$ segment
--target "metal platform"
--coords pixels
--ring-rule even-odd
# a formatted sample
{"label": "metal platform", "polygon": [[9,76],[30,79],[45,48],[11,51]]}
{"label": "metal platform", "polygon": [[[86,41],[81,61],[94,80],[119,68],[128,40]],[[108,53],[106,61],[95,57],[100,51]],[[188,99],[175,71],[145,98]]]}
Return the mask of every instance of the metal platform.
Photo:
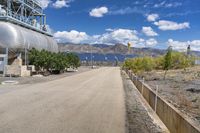
{"label": "metal platform", "polygon": [[0,0],[0,21],[5,21],[13,23],[21,26],[49,36],[52,36],[51,32],[47,25],[46,24],[46,17],[44,13],[43,12],[42,6],[38,0]]}

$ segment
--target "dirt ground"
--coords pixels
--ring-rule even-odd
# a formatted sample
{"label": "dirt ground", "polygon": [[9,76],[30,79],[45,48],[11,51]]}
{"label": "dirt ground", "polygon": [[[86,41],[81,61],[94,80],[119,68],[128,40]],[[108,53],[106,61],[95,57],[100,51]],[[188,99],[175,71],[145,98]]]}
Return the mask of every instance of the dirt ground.
{"label": "dirt ground", "polygon": [[154,71],[147,73],[144,74],[145,81],[151,88],[155,90],[157,85],[159,90],[158,92],[161,94],[162,98],[163,97],[170,103],[172,104],[182,112],[188,116],[196,122],[200,127],[200,66],[194,66],[196,67],[189,68],[185,70],[171,70],[167,72],[166,78],[164,81],[164,71]]}

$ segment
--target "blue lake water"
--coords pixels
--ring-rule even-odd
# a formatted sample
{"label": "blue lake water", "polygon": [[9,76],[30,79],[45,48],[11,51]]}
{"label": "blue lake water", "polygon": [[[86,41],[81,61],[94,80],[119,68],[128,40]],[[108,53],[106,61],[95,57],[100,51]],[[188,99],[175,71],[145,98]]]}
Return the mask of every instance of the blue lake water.
{"label": "blue lake water", "polygon": [[91,61],[92,57],[93,59],[93,61],[101,62],[102,61],[106,61],[113,62],[117,60],[121,62],[122,62],[127,58],[133,58],[138,56],[136,55],[132,55],[134,54],[130,55],[116,54],[104,54],[92,53],[94,54],[88,53],[77,53],[77,54],[79,57],[81,61]]}

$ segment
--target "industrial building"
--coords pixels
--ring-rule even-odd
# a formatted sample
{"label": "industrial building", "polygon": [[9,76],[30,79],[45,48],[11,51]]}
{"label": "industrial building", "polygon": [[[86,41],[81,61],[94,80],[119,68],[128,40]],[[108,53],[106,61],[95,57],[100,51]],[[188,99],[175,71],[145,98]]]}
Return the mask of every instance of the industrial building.
{"label": "industrial building", "polygon": [[16,58],[17,53],[18,54],[22,55],[23,61],[24,62],[26,66],[27,55],[27,51],[32,48],[36,48],[36,49],[40,50],[44,49],[52,52],[56,52],[58,51],[58,47],[56,42],[53,38],[52,34],[47,24],[46,23],[46,16],[43,12],[43,10],[41,4],[39,0],[0,0],[0,71],[3,71],[4,67],[9,63],[12,59]]}

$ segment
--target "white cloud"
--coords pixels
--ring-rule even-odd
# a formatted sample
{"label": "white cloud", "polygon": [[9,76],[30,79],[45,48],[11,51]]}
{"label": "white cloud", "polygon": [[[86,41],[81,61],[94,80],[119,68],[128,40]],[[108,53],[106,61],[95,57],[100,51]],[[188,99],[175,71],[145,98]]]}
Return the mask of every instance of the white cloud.
{"label": "white cloud", "polygon": [[51,0],[40,0],[40,2],[42,6],[43,9],[47,8],[48,6],[51,2]]}
{"label": "white cloud", "polygon": [[69,7],[69,3],[70,3],[75,0],[56,0],[54,3],[52,1],[53,0],[41,0],[39,1],[41,4],[43,9],[47,8],[52,2],[53,4],[52,5],[54,8],[58,8]]}
{"label": "white cloud", "polygon": [[81,32],[74,30],[67,32],[69,31],[59,31],[54,34],[55,39],[59,42],[64,42],[81,43],[88,43],[92,44],[96,43],[113,44],[119,43],[126,44],[129,42],[133,42],[134,43],[139,41],[139,37],[137,35],[137,31],[128,29],[111,29],[100,35],[95,35],[91,36],[84,32]]}
{"label": "white cloud", "polygon": [[59,42],[66,42],[77,43],[81,43],[87,40],[89,37],[85,32],[81,32],[74,30],[70,31],[59,31],[55,33],[54,34],[55,39]]}
{"label": "white cloud", "polygon": [[93,9],[89,12],[90,16],[95,17],[102,17],[106,14],[108,13],[108,8],[106,7],[101,7],[99,8],[95,8]]}
{"label": "white cloud", "polygon": [[144,27],[143,26],[142,31],[146,36],[158,36],[158,34],[150,27]]}
{"label": "white cloud", "polygon": [[176,12],[167,14],[166,17],[172,17],[176,16],[174,17],[181,16],[185,16],[189,15],[193,14],[191,15],[195,14],[199,14],[200,12],[200,10],[192,10],[194,11],[190,10],[188,10],[184,12]]}
{"label": "white cloud", "polygon": [[169,8],[182,6],[182,3],[176,2],[172,3],[169,3],[164,6],[167,8]]}
{"label": "white cloud", "polygon": [[146,46],[150,47],[154,46],[158,44],[157,40],[153,38],[146,40]]}
{"label": "white cloud", "polygon": [[170,3],[166,1],[161,1],[163,2],[157,3],[154,5],[154,8],[173,8],[177,7],[182,6],[182,3],[178,2],[172,2]]}
{"label": "white cloud", "polygon": [[147,14],[147,19],[149,22],[153,22],[157,20],[159,17],[159,15],[157,14],[149,14],[148,16]]}
{"label": "white cloud", "polygon": [[109,28],[104,31],[110,32],[114,31],[114,29]]}
{"label": "white cloud", "polygon": [[190,24],[187,22],[182,23],[178,23],[171,21],[161,20],[157,22],[154,22],[155,25],[158,26],[159,29],[162,30],[166,31],[167,30],[179,30],[183,29],[190,28]]}
{"label": "white cloud", "polygon": [[131,14],[135,13],[134,14],[138,13],[136,14],[143,14],[141,15],[145,14],[145,11],[135,6],[136,7],[127,7],[119,9],[114,9],[109,11],[109,15],[120,15]]}
{"label": "white cloud", "polygon": [[169,39],[167,43],[170,47],[171,45],[174,50],[182,51],[186,51],[189,44],[191,46],[191,50],[198,51],[200,51],[200,40],[185,41],[174,41],[173,39]]}
{"label": "white cloud", "polygon": [[137,31],[128,29],[114,29],[113,31],[105,33],[101,35],[96,39],[96,43],[100,43],[113,44],[119,43],[126,44],[129,42],[133,42],[138,41]]}
{"label": "white cloud", "polygon": [[128,42],[132,43],[134,47],[140,47],[151,46],[155,46],[157,43],[158,42],[154,39],[145,40],[141,38],[138,37],[138,35],[137,31],[129,29],[110,29],[105,32],[105,33],[98,35],[93,35],[91,36],[84,32],[80,32],[75,30],[69,31],[59,31],[54,34],[54,38],[59,42],[84,43],[95,44],[99,43],[102,44],[107,44],[111,45],[119,43],[123,44],[127,44]]}
{"label": "white cloud", "polygon": [[65,7],[69,7],[69,3],[73,1],[71,0],[58,0],[54,3],[53,4],[54,9],[55,8],[59,8],[57,9]]}
{"label": "white cloud", "polygon": [[154,6],[155,8],[164,7],[164,6],[166,3],[166,1],[162,1],[161,3],[156,3]]}

